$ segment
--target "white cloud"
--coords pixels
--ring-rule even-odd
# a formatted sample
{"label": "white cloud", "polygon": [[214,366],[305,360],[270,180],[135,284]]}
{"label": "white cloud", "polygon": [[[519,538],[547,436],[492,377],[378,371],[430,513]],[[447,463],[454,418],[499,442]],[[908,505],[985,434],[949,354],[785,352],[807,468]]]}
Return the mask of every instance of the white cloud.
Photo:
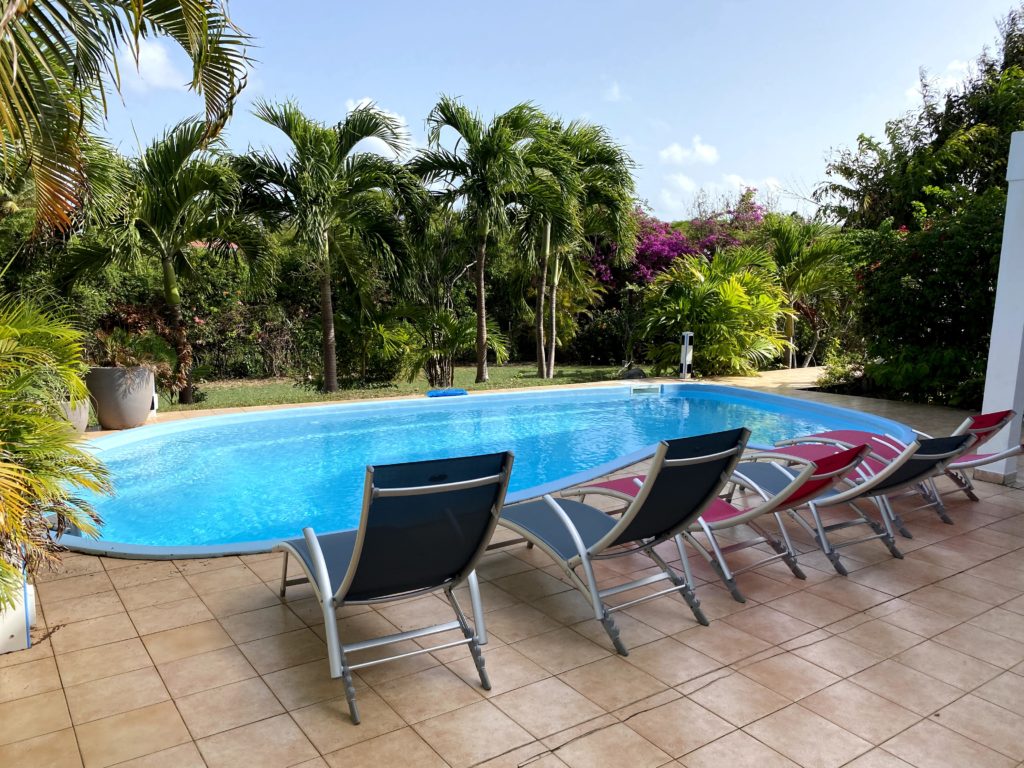
{"label": "white cloud", "polygon": [[698,194],[702,192],[710,196],[712,200],[724,197],[733,197],[738,192],[748,188],[754,188],[761,192],[780,193],[783,186],[778,178],[770,176],[759,179],[747,178],[735,173],[721,174],[719,180],[699,182],[683,174],[671,174],[664,177],[665,184],[660,191],[660,200],[661,204],[658,208],[658,215],[673,220],[691,215],[693,211],[693,204]]}
{"label": "white cloud", "polygon": [[683,174],[671,174],[666,178],[674,185],[684,192],[694,192],[697,188],[697,184],[693,179]]}
{"label": "white cloud", "polygon": [[603,100],[611,102],[617,102],[622,101],[624,97],[618,81],[612,81],[610,85],[603,91]]}
{"label": "white cloud", "polygon": [[680,165],[684,164],[697,163],[712,165],[718,162],[719,154],[715,146],[704,143],[698,134],[692,138],[690,147],[685,147],[677,142],[671,144],[660,151],[659,156],[664,163]]}
{"label": "white cloud", "polygon": [[[928,83],[939,93],[943,93],[954,88],[963,82],[970,73],[972,64],[955,58],[949,63],[944,71],[937,75],[927,76]],[[904,90],[908,102],[917,102],[921,96],[920,81]]]}
{"label": "white cloud", "polygon": [[[355,109],[373,104],[378,110],[390,116],[399,122],[407,137],[410,137],[409,125],[405,116],[382,107],[369,97],[365,97],[358,99],[349,99],[345,100],[346,113],[351,112]],[[391,158],[399,156],[389,149],[382,140],[375,138],[368,138],[362,144],[367,150]],[[410,139],[410,143],[413,147],[416,143]]]}
{"label": "white cloud", "polygon": [[130,52],[123,49],[119,55],[118,64],[122,89],[138,93],[160,90],[187,91],[191,78],[173,61],[167,48],[161,41],[142,38],[139,42],[139,53],[137,65]]}

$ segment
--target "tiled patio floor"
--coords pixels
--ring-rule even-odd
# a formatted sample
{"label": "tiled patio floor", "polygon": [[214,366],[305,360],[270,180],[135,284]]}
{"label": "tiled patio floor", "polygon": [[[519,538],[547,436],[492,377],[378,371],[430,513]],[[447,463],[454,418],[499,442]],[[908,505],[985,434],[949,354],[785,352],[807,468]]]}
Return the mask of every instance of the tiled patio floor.
{"label": "tiled patio floor", "polygon": [[[490,639],[485,653],[494,690],[482,691],[464,647],[360,670],[356,680],[364,724],[350,724],[340,684],[329,679],[320,613],[307,586],[291,588],[284,602],[276,594],[280,555],[171,562],[140,562],[69,555],[62,571],[39,580],[40,624],[32,650],[0,656],[0,767],[75,766],[267,766],[439,766],[708,767],[905,768],[1018,767],[1024,760],[1024,491],[981,484],[979,503],[949,496],[953,526],[941,524],[931,511],[906,516],[915,539],[898,541],[907,558],[894,561],[878,541],[842,550],[851,576],[839,578],[804,539],[806,582],[776,563],[738,577],[749,602],[736,604],[697,557],[698,593],[712,626],[699,627],[683,602],[666,596],[615,614],[631,655],[617,658],[584,602],[544,554],[517,545],[488,555],[479,570]],[[348,609],[340,617],[344,638],[403,630],[448,615],[438,598],[429,596],[378,608]],[[651,565],[641,557],[603,564],[601,579],[610,582]]]}

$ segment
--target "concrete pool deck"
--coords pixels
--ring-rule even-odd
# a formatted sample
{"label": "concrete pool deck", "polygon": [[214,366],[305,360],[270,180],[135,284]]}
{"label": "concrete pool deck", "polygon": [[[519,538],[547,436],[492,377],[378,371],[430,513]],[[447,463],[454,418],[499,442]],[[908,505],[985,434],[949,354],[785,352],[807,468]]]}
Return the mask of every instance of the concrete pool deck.
{"label": "concrete pool deck", "polygon": [[[307,584],[278,599],[279,554],[195,560],[140,562],[69,554],[61,570],[37,579],[39,618],[33,649],[0,656],[0,766],[340,767],[385,766],[679,767],[928,768],[969,766],[1015,768],[1024,758],[1024,490],[979,483],[980,503],[948,496],[953,525],[943,525],[930,510],[904,515],[916,538],[897,542],[907,557],[897,562],[875,541],[842,550],[851,576],[837,577],[815,547],[793,526],[807,580],[799,581],[777,562],[738,577],[748,603],[735,603],[704,564],[694,557],[700,599],[712,626],[699,627],[682,601],[666,596],[617,614],[631,656],[615,657],[600,626],[587,616],[587,605],[544,554],[517,546],[487,555],[479,569],[491,642],[485,649],[494,689],[481,691],[465,648],[414,657],[356,673],[364,724],[350,725],[340,684],[328,677],[322,618]],[[958,411],[792,390],[803,373],[777,372],[754,387],[862,409],[932,432],[945,433],[963,418]],[[340,615],[342,636],[355,639],[435,620],[444,606],[429,596],[384,606],[347,609]],[[638,576],[650,563],[628,558],[599,566],[605,585]]]}

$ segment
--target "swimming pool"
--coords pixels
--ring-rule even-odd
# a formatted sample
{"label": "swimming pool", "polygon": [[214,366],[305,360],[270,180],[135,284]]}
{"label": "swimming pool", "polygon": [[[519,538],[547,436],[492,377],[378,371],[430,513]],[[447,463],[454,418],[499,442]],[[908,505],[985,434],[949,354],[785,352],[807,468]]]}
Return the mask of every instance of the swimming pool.
{"label": "swimming pool", "polygon": [[61,542],[75,550],[140,557],[173,557],[265,551],[278,539],[296,537],[307,524],[321,533],[355,527],[360,511],[365,466],[504,450],[516,452],[509,500],[528,498],[607,473],[648,456],[658,440],[746,426],[752,430],[751,445],[772,445],[776,440],[830,428],[858,428],[912,438],[908,427],[870,415],[801,400],[728,387],[702,384],[639,385],[635,384],[441,398],[349,403],[200,418],[164,423],[96,439],[92,445],[111,470],[117,496],[93,500],[105,523],[99,542],[68,535]]}

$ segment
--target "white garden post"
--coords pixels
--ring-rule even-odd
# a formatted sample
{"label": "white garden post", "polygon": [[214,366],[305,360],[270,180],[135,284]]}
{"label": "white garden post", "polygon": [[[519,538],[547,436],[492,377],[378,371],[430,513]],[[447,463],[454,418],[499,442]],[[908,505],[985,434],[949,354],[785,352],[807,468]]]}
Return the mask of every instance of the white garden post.
{"label": "white garden post", "polygon": [[[986,444],[984,452],[998,452],[1019,444],[1021,440],[1021,415],[1024,411],[1024,132],[1013,132],[1007,170],[1008,190],[994,313],[985,384],[983,411],[989,412],[1013,408],[1019,417]],[[1009,484],[1016,480],[1018,456],[975,469],[975,477],[985,481]]]}

